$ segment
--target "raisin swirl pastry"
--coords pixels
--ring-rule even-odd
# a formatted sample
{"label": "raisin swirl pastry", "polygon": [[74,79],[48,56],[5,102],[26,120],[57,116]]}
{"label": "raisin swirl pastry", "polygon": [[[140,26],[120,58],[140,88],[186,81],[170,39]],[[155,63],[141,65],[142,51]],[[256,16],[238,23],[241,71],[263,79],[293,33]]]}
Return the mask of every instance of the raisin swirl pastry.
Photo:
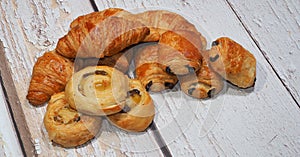
{"label": "raisin swirl pastry", "polygon": [[73,62],[70,60],[62,56],[54,51],[50,51],[43,54],[43,56],[39,57],[33,68],[32,76],[29,87],[27,97],[26,97],[32,105],[37,106],[41,105],[48,101],[53,94],[63,91],[67,82],[70,78],[72,76],[73,70]]}
{"label": "raisin swirl pastry", "polygon": [[65,98],[64,92],[59,92],[61,93],[54,94],[51,98],[48,104],[46,112],[44,118],[44,125],[48,133],[49,139],[54,142],[64,147],[75,147],[83,144],[93,139],[100,129],[102,121],[100,117],[93,117],[85,115],[80,114],[75,110],[71,108]]}
{"label": "raisin swirl pastry", "polygon": [[180,82],[181,90],[186,94],[192,97],[201,99],[206,98],[210,98],[217,94],[222,90],[224,85],[222,77],[220,76],[216,73],[210,68],[205,60],[203,60],[202,65],[200,70],[196,71],[196,73],[193,73],[180,77]]}
{"label": "raisin swirl pastry", "polygon": [[237,86],[241,88],[246,88],[254,86],[255,81],[256,77],[256,60],[254,56],[247,50],[239,44],[227,37],[221,37],[216,40],[212,43],[212,47],[206,56],[208,56],[208,60],[211,67],[225,79]]}
{"label": "raisin swirl pastry", "polygon": [[126,101],[126,104],[122,111],[118,113],[111,115],[108,116],[108,120],[114,125],[126,131],[139,132],[143,131],[148,128],[148,126],[152,123],[155,113],[155,108],[152,99],[139,80],[131,79],[133,80],[130,80],[129,96]]}
{"label": "raisin swirl pastry", "polygon": [[138,21],[133,21],[126,18],[111,15],[110,17],[103,13],[104,18],[100,18],[96,16],[91,16],[87,15],[82,17],[87,19],[85,20],[80,20],[81,22],[76,23],[72,25],[70,30],[64,37],[60,38],[56,47],[57,52],[68,58],[73,58],[78,57],[87,58],[91,57],[102,58],[105,56],[110,56],[120,52],[127,47],[131,45],[136,44],[143,40],[149,33],[150,30],[145,25]]}
{"label": "raisin swirl pastry", "polygon": [[75,73],[71,79],[68,82],[65,89],[66,97],[72,108],[76,109],[80,112],[90,115],[96,115],[100,116],[113,114],[121,111],[124,106],[127,94],[128,88],[128,77],[118,70],[111,67],[105,66],[92,66],[83,69]]}
{"label": "raisin swirl pastry", "polygon": [[135,64],[136,68],[135,73],[137,79],[141,81],[142,85],[146,88],[147,91],[158,92],[159,92],[166,89],[172,89],[176,84],[178,80],[175,74],[169,73],[166,70],[166,66],[160,63],[159,58],[158,60],[159,46],[158,44],[152,44],[154,43],[150,44],[143,44],[141,47],[137,48],[137,51],[135,59]]}

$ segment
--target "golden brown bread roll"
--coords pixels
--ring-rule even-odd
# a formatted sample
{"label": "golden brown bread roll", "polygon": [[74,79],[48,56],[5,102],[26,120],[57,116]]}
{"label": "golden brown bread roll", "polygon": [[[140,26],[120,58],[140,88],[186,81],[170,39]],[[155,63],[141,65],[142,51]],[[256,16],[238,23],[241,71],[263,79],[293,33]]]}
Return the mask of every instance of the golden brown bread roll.
{"label": "golden brown bread roll", "polygon": [[58,54],[54,51],[49,51],[51,52],[46,52],[43,56],[39,57],[33,68],[32,76],[29,87],[28,91],[27,98],[31,104],[36,106],[41,105],[48,101],[53,94],[56,93],[63,91],[67,82],[72,75],[73,71],[73,63],[69,60]]}
{"label": "golden brown bread roll", "polygon": [[159,45],[157,44],[151,43],[153,44],[145,44],[138,48],[137,49],[135,60],[135,68],[136,66],[135,74],[137,79],[141,81],[142,85],[144,86],[147,91],[158,92],[159,92],[166,89],[172,89],[176,84],[178,80],[176,75],[169,73],[166,72],[166,66],[160,63],[159,58],[158,60]]}
{"label": "golden brown bread roll", "polygon": [[199,37],[203,46],[203,48],[206,48],[206,40],[197,30],[193,24],[192,24],[183,17],[176,13],[164,10],[149,10],[151,11],[147,11],[137,14],[133,16],[135,19],[140,21],[148,27],[150,28],[150,33],[143,41],[147,42],[152,41],[157,41],[160,39],[161,35],[167,31],[183,30],[187,30],[192,32]]}
{"label": "golden brown bread roll", "polygon": [[244,48],[239,44],[227,37],[221,37],[212,43],[212,47],[206,56],[208,56],[209,63],[214,70],[218,73],[225,79],[237,86],[243,88],[247,88],[253,86],[255,82],[256,74],[256,60],[254,56],[250,52]]}
{"label": "golden brown bread roll", "polygon": [[182,31],[168,31],[162,34],[162,35],[159,41],[160,46],[159,53],[159,59],[162,63],[164,65],[168,67],[171,71],[173,73],[177,75],[184,75],[198,70],[201,66],[202,55],[201,54],[203,50],[203,49],[200,38],[190,31],[186,31],[180,30]]}
{"label": "golden brown bread roll", "polygon": [[134,80],[130,80],[129,98],[127,98],[125,106],[121,112],[111,115],[108,116],[109,121],[116,126],[124,130],[129,131],[138,132],[143,131],[152,123],[155,113],[155,108],[152,100],[150,96],[146,90],[144,88],[140,81],[136,80],[132,79]]}
{"label": "golden brown bread roll", "polygon": [[196,72],[197,73],[193,73],[180,77],[180,82],[181,90],[186,94],[195,98],[202,98],[200,99],[206,98],[210,98],[219,93],[223,88],[224,84],[221,76],[220,76],[216,73],[210,68],[205,60],[203,60],[202,64],[201,69]]}
{"label": "golden brown bread roll", "polygon": [[93,117],[85,115],[80,114],[75,110],[71,108],[65,98],[64,92],[54,94],[51,98],[47,107],[47,110],[44,117],[44,125],[48,133],[49,139],[54,142],[64,147],[75,147],[83,144],[93,139],[100,129],[102,121],[100,117]]}
{"label": "golden brown bread roll", "polygon": [[71,107],[83,113],[90,115],[96,115],[100,116],[113,114],[121,111],[124,105],[127,94],[128,88],[128,79],[126,75],[114,68],[106,66],[91,66],[83,69],[75,73],[74,73],[73,77],[69,80],[66,86],[65,93],[67,99]]}
{"label": "golden brown bread roll", "polygon": [[129,46],[138,43],[145,38],[145,36],[149,34],[149,28],[148,28],[140,22],[136,21],[131,21],[125,18],[114,16],[109,16],[104,19],[99,21],[91,19],[85,21],[89,22],[82,23],[74,27],[69,31],[67,35],[59,39],[56,49],[59,53],[66,57],[70,58],[81,57],[87,58],[91,57],[102,58],[105,56],[111,56],[119,52]]}

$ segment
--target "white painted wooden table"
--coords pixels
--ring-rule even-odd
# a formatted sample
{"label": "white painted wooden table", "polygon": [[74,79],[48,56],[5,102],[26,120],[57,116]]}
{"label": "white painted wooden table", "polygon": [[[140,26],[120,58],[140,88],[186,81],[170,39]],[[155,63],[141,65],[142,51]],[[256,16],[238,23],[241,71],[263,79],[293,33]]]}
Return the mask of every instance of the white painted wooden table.
{"label": "white painted wooden table", "polygon": [[[94,7],[88,0],[52,0],[48,1],[30,0],[0,0],[0,39],[4,46],[1,52],[0,124],[0,156],[21,156],[24,152],[29,156],[36,154],[43,156],[165,156],[169,155],[178,156],[300,156],[300,61],[300,0],[294,0],[190,0],[153,0],[147,1],[125,0],[95,0]],[[257,79],[255,88],[251,91],[237,89],[229,85],[223,93],[214,99],[201,101],[189,98],[179,91],[161,95],[153,94],[157,111],[154,122],[158,130],[148,129],[146,133],[136,134],[124,132],[104,122],[100,135],[89,144],[83,147],[75,149],[64,149],[49,143],[42,122],[45,106],[37,108],[30,106],[25,98],[31,75],[32,69],[37,57],[41,56],[45,51],[54,49],[59,38],[67,33],[70,22],[77,16],[92,12],[97,8],[101,10],[110,7],[120,7],[134,12],[152,9],[167,9],[178,13],[190,20],[205,36],[209,42],[221,36],[228,36],[240,43],[254,54],[257,60]],[[24,114],[23,118],[16,115],[15,107],[21,109]],[[28,127],[23,127],[24,123]],[[28,135],[23,134],[27,131]]]}

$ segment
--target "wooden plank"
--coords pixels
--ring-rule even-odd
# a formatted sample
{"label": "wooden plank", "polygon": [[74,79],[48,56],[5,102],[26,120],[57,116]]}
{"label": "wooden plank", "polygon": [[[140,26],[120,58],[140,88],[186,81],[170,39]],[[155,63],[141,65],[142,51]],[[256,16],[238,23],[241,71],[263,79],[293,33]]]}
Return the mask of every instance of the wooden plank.
{"label": "wooden plank", "polygon": [[[7,125],[4,130],[8,131],[2,134],[7,135],[15,135],[16,137],[17,142],[18,142],[16,146],[15,146],[17,150],[20,149],[21,153],[25,153],[32,156],[34,155],[34,150],[33,146],[31,142],[30,134],[28,126],[25,120],[25,116],[18,97],[16,93],[15,87],[10,73],[10,69],[6,60],[2,42],[0,42],[0,75],[1,93],[3,93],[2,99],[6,101],[5,102],[2,106],[1,111],[3,111],[4,115],[8,115],[8,117],[3,117],[4,119],[1,119],[1,125]],[[4,136],[3,138],[5,139],[9,138]],[[15,139],[11,137],[12,141]],[[5,119],[9,118],[9,120]],[[18,151],[15,152],[18,153]]]}
{"label": "wooden plank", "polygon": [[[44,156],[123,156],[160,156],[162,155],[157,145],[151,132],[147,132],[138,134],[132,134],[124,132],[110,125],[105,121],[102,127],[100,135],[89,144],[83,147],[72,149],[64,149],[60,147],[51,145],[47,137],[47,133],[42,123],[46,106],[40,107],[33,107],[27,102],[26,97],[28,87],[31,76],[32,69],[37,57],[41,56],[44,52],[55,48],[58,39],[67,33],[71,21],[76,17],[93,11],[89,2],[83,1],[66,1],[62,0],[58,1],[53,0],[49,1],[43,1],[33,0],[29,1],[14,0],[10,1],[0,1],[0,15],[1,19],[0,24],[0,40],[4,43],[5,57],[0,58],[8,62],[9,72],[12,76],[12,80],[16,89],[15,95],[19,97],[19,104],[22,108],[25,115],[25,120],[30,132],[30,146],[36,145],[35,153]],[[32,156],[30,153],[26,155]]]}
{"label": "wooden plank", "polygon": [[300,1],[298,0],[262,1],[248,1],[228,0],[229,3],[251,34],[257,45],[259,45],[265,57],[277,73],[277,74],[287,88],[292,94],[295,100],[300,104],[300,66],[299,62],[300,54],[300,34]]}
{"label": "wooden plank", "polygon": [[300,118],[300,114],[299,109],[289,93],[278,78],[262,54],[257,46],[248,34],[228,4],[225,0],[175,1],[168,0],[164,1],[146,1],[138,2],[133,0],[113,1],[114,0],[102,1],[98,0],[96,3],[100,9],[110,7],[119,7],[128,9],[133,8],[139,10],[136,8],[150,9],[157,8],[170,9],[184,16],[190,20],[197,23],[199,30],[204,30],[209,43],[214,39],[221,36],[228,36],[240,43],[254,54],[258,61],[257,68],[257,80],[255,88],[251,91],[237,89],[229,85],[225,91],[215,99],[200,101],[188,98],[180,92],[168,93],[163,95],[153,94],[158,111],[155,121],[168,147],[174,156],[278,156],[282,155],[293,156],[299,154],[300,150],[299,140]]}
{"label": "wooden plank", "polygon": [[12,122],[10,113],[8,107],[7,109],[6,99],[2,90],[2,83],[0,83],[1,86],[0,91],[0,110],[1,114],[0,119],[0,156],[22,156],[22,152],[17,135],[15,134],[15,130],[13,126],[13,122]]}

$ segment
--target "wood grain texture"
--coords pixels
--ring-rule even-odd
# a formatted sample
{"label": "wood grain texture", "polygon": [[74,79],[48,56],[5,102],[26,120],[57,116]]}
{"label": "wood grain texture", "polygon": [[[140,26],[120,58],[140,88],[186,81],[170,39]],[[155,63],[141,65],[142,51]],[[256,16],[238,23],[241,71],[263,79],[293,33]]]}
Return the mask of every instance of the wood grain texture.
{"label": "wood grain texture", "polygon": [[251,35],[259,46],[265,57],[275,69],[283,83],[292,94],[295,100],[300,104],[300,64],[299,62],[300,54],[300,1],[296,0],[282,0],[278,1],[272,0],[265,0],[261,1],[257,0],[253,1],[248,1],[228,0],[231,5],[247,28],[251,33]]}
{"label": "wood grain texture", "polygon": [[33,66],[37,58],[47,51],[54,49],[59,38],[66,34],[69,29],[69,25],[77,16],[93,12],[92,8],[89,1],[70,1],[60,0],[42,1],[34,0],[30,1],[16,0],[11,1],[0,1],[0,15],[1,19],[0,24],[0,40],[4,43],[5,57],[9,65],[15,87],[17,92],[16,94],[19,98],[22,106],[31,135],[31,141],[29,141],[35,148],[35,153],[44,156],[123,156],[161,156],[161,153],[151,133],[147,132],[138,134],[131,134],[123,132],[107,123],[103,124],[100,134],[88,145],[74,149],[64,149],[58,146],[52,145],[47,138],[47,132],[44,127],[42,122],[46,107],[46,105],[38,108],[31,106],[26,99],[26,96]]}
{"label": "wood grain texture", "polygon": [[294,118],[300,116],[299,108],[267,62],[257,46],[251,38],[227,2],[222,0],[217,0],[209,1],[203,0],[197,1],[184,1],[180,0],[174,1],[144,1],[140,2],[134,1],[115,1],[111,0],[103,1],[97,0],[99,10],[109,7],[119,7],[128,9],[139,10],[138,8],[148,9],[159,8],[170,9],[197,23],[199,30],[206,30],[205,34],[209,42],[221,36],[228,36],[240,43],[254,54],[258,61],[257,68],[257,80],[256,85],[253,91],[241,90],[229,86],[217,99],[201,101],[187,98],[180,92],[169,93],[163,95],[153,94],[158,112],[155,121],[161,133],[169,148],[174,156],[278,156],[282,155],[293,156],[300,153],[299,136],[300,122],[299,118]]}

